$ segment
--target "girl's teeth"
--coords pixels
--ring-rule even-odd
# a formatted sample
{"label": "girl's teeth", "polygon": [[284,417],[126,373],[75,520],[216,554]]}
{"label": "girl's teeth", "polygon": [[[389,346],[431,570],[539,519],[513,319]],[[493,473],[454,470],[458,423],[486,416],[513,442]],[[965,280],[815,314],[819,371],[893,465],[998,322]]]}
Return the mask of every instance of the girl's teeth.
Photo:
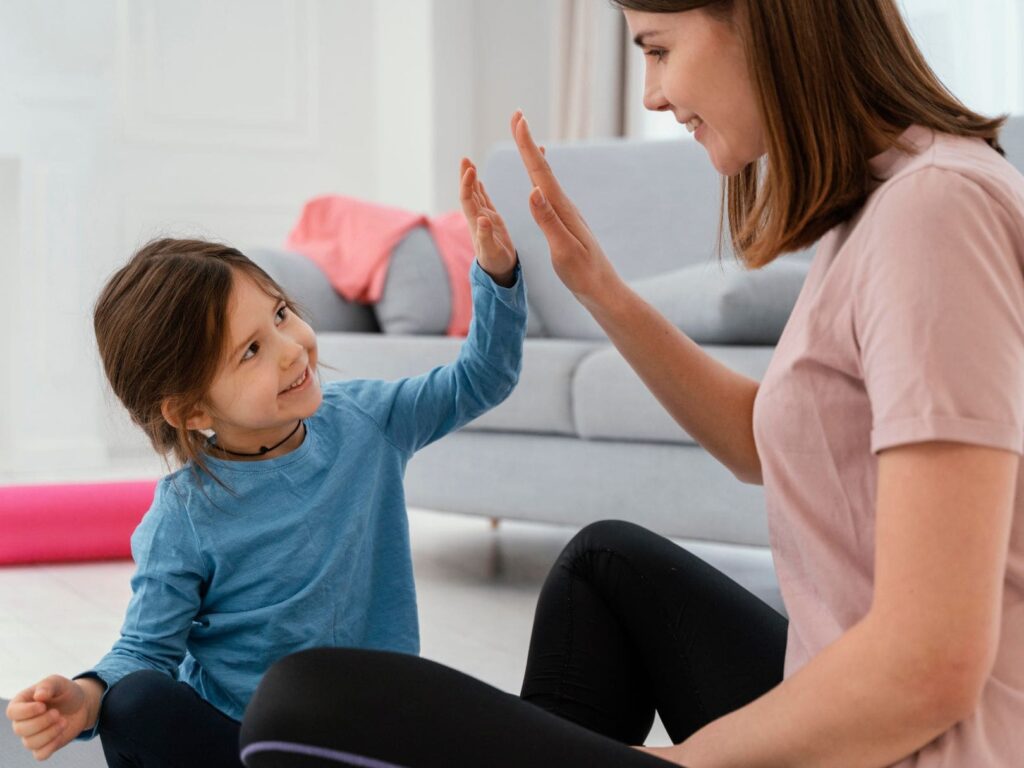
{"label": "girl's teeth", "polygon": [[702,124],[702,120],[698,117],[694,117],[689,120],[685,123],[688,132],[692,133]]}
{"label": "girl's teeth", "polygon": [[298,381],[289,386],[289,390],[298,386],[304,383],[307,374],[305,372]]}

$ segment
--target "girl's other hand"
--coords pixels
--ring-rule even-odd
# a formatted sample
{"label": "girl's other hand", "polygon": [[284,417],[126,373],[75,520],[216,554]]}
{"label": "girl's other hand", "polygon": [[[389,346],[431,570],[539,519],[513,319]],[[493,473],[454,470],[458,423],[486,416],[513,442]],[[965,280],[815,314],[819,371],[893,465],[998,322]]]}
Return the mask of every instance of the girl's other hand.
{"label": "girl's other hand", "polygon": [[619,277],[578,210],[562,189],[547,160],[543,149],[535,144],[524,116],[517,110],[511,119],[511,130],[522,160],[533,185],[529,201],[531,213],[548,241],[553,267],[557,275],[582,304],[589,309],[601,304],[606,291],[618,283]]}
{"label": "girl's other hand", "polygon": [[[96,720],[91,713],[92,708],[98,710],[98,702],[103,689],[101,683],[91,680],[82,680],[83,684],[93,687],[88,689],[67,678],[55,675],[49,677],[17,694],[7,707],[6,714],[12,723],[12,729],[36,760],[44,760],[71,741]],[[94,706],[90,705],[93,698]]]}
{"label": "girl's other hand", "polygon": [[517,256],[503,219],[497,212],[477,174],[476,166],[468,158],[462,158],[461,165],[460,201],[473,239],[477,261],[497,284],[508,287],[514,284]]}

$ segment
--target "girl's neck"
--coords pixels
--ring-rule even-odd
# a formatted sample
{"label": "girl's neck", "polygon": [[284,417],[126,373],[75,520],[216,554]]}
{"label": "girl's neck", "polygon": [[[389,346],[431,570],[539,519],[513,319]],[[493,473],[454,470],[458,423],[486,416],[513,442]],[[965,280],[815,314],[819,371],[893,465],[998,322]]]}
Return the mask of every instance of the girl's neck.
{"label": "girl's neck", "polygon": [[211,442],[209,449],[210,454],[223,460],[236,461],[258,461],[281,457],[297,449],[304,441],[307,432],[304,420],[299,420],[288,435],[281,442],[268,446],[269,450],[262,452],[262,445],[259,449],[237,447],[230,444],[221,444],[218,437],[218,442]]}

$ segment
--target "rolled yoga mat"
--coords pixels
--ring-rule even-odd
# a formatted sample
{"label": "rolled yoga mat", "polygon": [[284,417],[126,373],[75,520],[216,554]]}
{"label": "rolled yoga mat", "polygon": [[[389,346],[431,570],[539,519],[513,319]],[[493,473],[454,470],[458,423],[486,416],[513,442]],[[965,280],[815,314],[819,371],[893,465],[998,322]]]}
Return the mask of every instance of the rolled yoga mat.
{"label": "rolled yoga mat", "polygon": [[153,501],[157,480],[79,484],[0,486],[0,565],[130,558],[130,536]]}

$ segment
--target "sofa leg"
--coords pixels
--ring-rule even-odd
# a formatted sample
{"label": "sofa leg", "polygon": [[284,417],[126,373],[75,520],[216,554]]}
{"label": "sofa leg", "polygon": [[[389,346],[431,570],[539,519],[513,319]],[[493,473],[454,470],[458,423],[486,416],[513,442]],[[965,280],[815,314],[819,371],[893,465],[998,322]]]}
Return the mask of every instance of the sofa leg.
{"label": "sofa leg", "polygon": [[491,530],[497,530],[499,526],[501,519],[497,517],[491,517],[490,520]]}

